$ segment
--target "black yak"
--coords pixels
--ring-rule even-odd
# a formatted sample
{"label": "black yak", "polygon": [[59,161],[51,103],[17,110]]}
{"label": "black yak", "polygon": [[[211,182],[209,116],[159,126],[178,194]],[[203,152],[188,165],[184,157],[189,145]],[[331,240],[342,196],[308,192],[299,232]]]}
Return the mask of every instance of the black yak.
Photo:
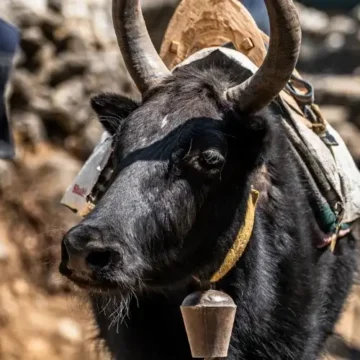
{"label": "black yak", "polygon": [[[327,247],[320,248],[315,245],[324,237],[311,205],[312,195],[296,160],[281,122],[277,97],[288,81],[296,65],[301,39],[298,17],[292,0],[266,0],[271,24],[271,38],[267,56],[261,68],[255,74],[219,50],[169,72],[151,43],[142,15],[139,0],[113,0],[113,18],[119,45],[130,73],[142,94],[140,103],[117,94],[102,93],[92,98],[91,103],[101,122],[113,138],[115,175],[109,188],[92,212],[66,234],[62,243],[61,273],[89,292],[100,334],[116,360],[192,359],[179,307],[185,297],[199,288],[199,283],[206,283],[221,266],[245,219],[249,195],[254,189],[259,192],[255,220],[249,241],[240,259],[214,286],[232,296],[237,307],[228,360],[318,360],[326,340],[331,333],[351,286],[355,269],[355,241],[351,233],[340,240],[334,253]],[[113,307],[122,321],[114,325]]]}

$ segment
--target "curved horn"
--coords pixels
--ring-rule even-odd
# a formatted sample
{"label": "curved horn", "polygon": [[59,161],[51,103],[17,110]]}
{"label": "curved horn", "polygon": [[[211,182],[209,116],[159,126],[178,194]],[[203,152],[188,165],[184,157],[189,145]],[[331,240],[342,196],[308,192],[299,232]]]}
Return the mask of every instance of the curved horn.
{"label": "curved horn", "polygon": [[152,42],[147,30],[141,9],[140,0],[113,0],[112,5],[112,11],[113,23],[117,40],[127,68],[132,78],[139,89],[142,93],[160,81],[164,77],[170,74],[170,72],[158,54]]}
{"label": "curved horn", "polygon": [[297,12],[292,0],[265,0],[266,5],[269,16],[271,29],[269,50],[263,63],[256,73],[243,83],[227,90],[225,93],[226,98],[237,103],[242,111],[251,112],[259,111],[269,104],[283,89],[289,80],[296,65],[300,51],[301,39],[301,28]]}

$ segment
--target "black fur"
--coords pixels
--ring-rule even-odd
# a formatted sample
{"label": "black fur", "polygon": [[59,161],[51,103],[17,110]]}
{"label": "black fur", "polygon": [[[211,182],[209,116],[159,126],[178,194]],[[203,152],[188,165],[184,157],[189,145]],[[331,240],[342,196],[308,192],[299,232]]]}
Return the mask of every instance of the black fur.
{"label": "black fur", "polygon": [[116,132],[120,125],[122,120],[124,119],[133,111],[140,105],[132,100],[117,94],[109,93],[101,93],[91,98],[91,106],[96,113],[98,114],[99,120],[106,130],[112,135]]}
{"label": "black fur", "polygon": [[[175,71],[173,76],[144,96],[143,102],[135,110],[131,101],[131,112],[122,122],[116,133],[117,177],[96,208],[75,229],[87,232],[86,242],[96,235],[89,230],[96,229],[104,243],[117,248],[121,256],[107,271],[94,272],[91,284],[113,289],[109,295],[90,293],[100,334],[116,359],[123,360],[191,359],[190,352],[179,307],[186,295],[199,288],[193,276],[208,279],[219,268],[243,221],[247,199],[251,184],[261,191],[253,233],[245,253],[232,270],[215,286],[233,297],[237,305],[236,319],[228,360],[314,360],[318,358],[340,312],[352,283],[355,266],[355,240],[351,235],[341,240],[333,255],[329,249],[316,249],[312,243],[323,236],[311,210],[306,183],[298,168],[276,110],[276,103],[256,115],[241,114],[236,107],[223,99],[223,91],[247,78],[249,73],[217,51],[209,57]],[[103,120],[107,115],[123,117],[124,101],[112,96],[109,104],[105,95],[100,106],[93,106]],[[123,323],[114,322],[114,308],[125,304],[129,309]]]}

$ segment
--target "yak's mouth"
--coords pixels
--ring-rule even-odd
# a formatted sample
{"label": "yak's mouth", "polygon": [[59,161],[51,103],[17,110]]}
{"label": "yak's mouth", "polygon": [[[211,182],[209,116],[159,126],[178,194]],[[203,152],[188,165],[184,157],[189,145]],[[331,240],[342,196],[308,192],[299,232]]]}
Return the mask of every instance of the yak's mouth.
{"label": "yak's mouth", "polygon": [[61,262],[59,269],[60,274],[67,278],[76,285],[80,288],[87,291],[98,292],[110,292],[119,291],[123,288],[116,282],[112,281],[108,279],[100,278],[95,278],[87,276],[84,276],[77,274]]}

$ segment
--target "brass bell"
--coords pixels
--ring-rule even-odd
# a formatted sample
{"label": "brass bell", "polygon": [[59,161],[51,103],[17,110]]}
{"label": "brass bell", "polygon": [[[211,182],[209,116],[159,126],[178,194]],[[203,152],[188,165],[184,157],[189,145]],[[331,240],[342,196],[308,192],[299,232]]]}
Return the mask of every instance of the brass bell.
{"label": "brass bell", "polygon": [[222,292],[213,290],[194,292],[186,297],[181,306],[181,311],[192,355],[193,358],[210,358],[227,357],[236,311],[236,305],[230,296]]}

